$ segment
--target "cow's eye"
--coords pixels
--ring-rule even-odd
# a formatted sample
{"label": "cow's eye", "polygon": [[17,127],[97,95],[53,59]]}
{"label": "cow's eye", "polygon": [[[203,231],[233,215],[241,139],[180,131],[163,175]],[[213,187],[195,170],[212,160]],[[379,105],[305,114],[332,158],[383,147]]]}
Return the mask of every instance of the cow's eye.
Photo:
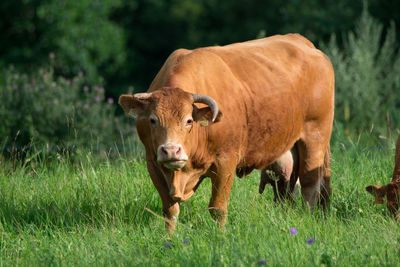
{"label": "cow's eye", "polygon": [[157,118],[153,115],[151,115],[149,119],[149,121],[151,125],[155,125],[157,122]]}
{"label": "cow's eye", "polygon": [[193,120],[194,119],[191,118],[187,119],[186,124],[187,125],[192,125],[193,124]]}

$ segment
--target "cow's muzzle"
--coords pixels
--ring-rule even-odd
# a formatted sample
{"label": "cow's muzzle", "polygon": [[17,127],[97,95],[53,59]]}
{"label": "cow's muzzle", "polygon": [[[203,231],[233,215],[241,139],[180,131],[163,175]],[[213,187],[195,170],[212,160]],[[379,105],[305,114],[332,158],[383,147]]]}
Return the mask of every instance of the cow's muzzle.
{"label": "cow's muzzle", "polygon": [[182,146],[178,144],[173,144],[169,143],[164,145],[160,145],[157,150],[157,162],[165,167],[169,169],[174,169],[172,170],[183,168],[186,164],[188,157],[185,152]]}

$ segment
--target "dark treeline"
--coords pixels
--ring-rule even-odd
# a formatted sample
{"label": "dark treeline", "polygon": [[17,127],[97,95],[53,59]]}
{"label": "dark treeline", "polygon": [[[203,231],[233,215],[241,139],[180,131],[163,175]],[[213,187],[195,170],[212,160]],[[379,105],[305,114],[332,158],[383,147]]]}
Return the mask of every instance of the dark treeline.
{"label": "dark treeline", "polygon": [[[341,34],[353,29],[355,20],[361,15],[363,1],[334,0],[282,1],[243,0],[231,1],[201,0],[197,1],[185,0],[84,0],[77,1],[54,0],[5,0],[0,2],[0,69],[12,64],[17,68],[25,71],[48,63],[49,55],[55,55],[56,73],[73,76],[82,70],[91,82],[103,82],[108,96],[116,97],[130,86],[136,91],[144,91],[170,52],[178,48],[192,48],[217,44],[222,45],[280,33],[299,32],[314,42],[327,41],[332,33],[336,33],[340,42]],[[368,4],[370,13],[387,27],[392,20],[399,23],[400,17],[400,2],[395,0],[382,1],[370,0]]]}

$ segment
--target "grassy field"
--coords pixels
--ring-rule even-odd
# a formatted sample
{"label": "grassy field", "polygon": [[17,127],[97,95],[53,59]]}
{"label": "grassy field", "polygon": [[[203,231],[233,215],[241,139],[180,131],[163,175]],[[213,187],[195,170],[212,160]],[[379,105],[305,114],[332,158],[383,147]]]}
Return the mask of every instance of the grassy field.
{"label": "grassy field", "polygon": [[[220,231],[209,215],[207,208],[210,195],[210,183],[207,179],[192,198],[183,203],[176,234],[170,238],[166,234],[163,221],[144,208],[161,215],[161,202],[149,178],[144,162],[127,156],[113,158],[93,158],[89,153],[82,153],[79,160],[60,155],[49,161],[43,161],[38,157],[26,158],[22,166],[10,161],[2,161],[0,167],[0,265],[43,266],[57,265],[101,266],[256,266],[265,264],[269,266],[400,266],[400,228],[383,206],[374,205],[372,197],[364,190],[365,186],[372,183],[387,183],[393,167],[394,149],[367,148],[354,144],[345,146],[339,145],[333,147],[332,172],[332,183],[333,191],[331,208],[324,214],[317,212],[313,214],[299,204],[294,208],[284,205],[273,205],[271,187],[267,188],[263,195],[258,194],[259,171],[243,179],[236,178],[231,195],[228,221],[225,231]],[[290,233],[291,228],[297,228],[297,234]]]}

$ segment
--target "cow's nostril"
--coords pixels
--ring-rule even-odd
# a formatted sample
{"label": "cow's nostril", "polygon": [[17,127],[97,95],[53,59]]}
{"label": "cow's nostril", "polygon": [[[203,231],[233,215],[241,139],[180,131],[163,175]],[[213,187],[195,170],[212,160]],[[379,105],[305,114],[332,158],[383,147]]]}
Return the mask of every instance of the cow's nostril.
{"label": "cow's nostril", "polygon": [[181,145],[173,144],[163,144],[165,145],[160,145],[157,150],[157,161],[160,162],[175,162],[177,166],[181,164],[188,159],[184,149]]}
{"label": "cow's nostril", "polygon": [[168,151],[166,150],[164,146],[161,147],[161,152],[166,155],[168,155]]}

